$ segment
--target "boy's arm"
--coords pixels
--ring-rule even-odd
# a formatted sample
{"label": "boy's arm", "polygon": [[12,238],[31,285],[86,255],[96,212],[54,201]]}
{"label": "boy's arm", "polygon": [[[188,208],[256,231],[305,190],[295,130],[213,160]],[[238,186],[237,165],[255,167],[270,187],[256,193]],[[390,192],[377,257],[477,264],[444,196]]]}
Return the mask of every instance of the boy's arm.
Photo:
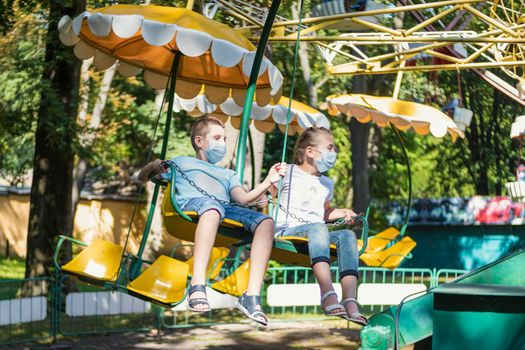
{"label": "boy's arm", "polygon": [[330,207],[330,201],[326,201],[328,202],[325,202],[325,215],[324,220],[327,222],[334,221],[343,218],[345,218],[345,220],[350,221],[357,215],[354,211],[348,208],[334,208]]}
{"label": "boy's arm", "polygon": [[280,178],[285,176],[286,172],[286,163],[276,163],[270,170],[267,176],[264,181],[254,187],[255,188],[247,193],[242,187],[236,187],[231,190],[231,195],[234,201],[240,204],[244,205],[248,205],[253,203],[257,201],[266,191],[272,187],[276,187],[273,185],[278,182]]}

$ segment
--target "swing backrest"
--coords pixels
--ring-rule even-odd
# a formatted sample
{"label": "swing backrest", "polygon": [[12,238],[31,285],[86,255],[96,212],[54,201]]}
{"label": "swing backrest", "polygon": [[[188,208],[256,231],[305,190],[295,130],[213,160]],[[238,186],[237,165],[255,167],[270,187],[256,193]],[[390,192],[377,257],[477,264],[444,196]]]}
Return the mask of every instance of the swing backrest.
{"label": "swing backrest", "polygon": [[90,279],[95,279],[99,281],[103,281],[112,282],[116,281],[123,251],[123,247],[112,242],[99,239],[94,239],[90,245],[84,249],[73,259],[61,267],[62,270],[69,273]]}

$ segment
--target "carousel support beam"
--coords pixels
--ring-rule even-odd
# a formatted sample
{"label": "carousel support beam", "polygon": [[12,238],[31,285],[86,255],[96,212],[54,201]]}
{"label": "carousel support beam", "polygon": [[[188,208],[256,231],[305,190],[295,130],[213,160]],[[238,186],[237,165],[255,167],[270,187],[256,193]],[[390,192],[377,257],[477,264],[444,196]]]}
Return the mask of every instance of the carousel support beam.
{"label": "carousel support beam", "polygon": [[[173,114],[173,106],[175,93],[176,79],[181,55],[178,51],[174,56],[169,81],[169,89],[165,90],[165,94],[169,94],[169,100],[165,126],[164,128],[163,141],[160,155],[160,159],[165,159],[167,151],[171,122]],[[146,246],[153,219],[160,188],[159,184],[155,184],[151,202],[145,227],[143,233],[141,243],[136,256],[133,260],[130,267],[130,279],[134,279],[140,274],[142,266],[142,256]]]}
{"label": "carousel support beam", "polygon": [[485,62],[462,64],[425,65],[390,68],[385,69],[381,67],[373,70],[361,69],[356,69],[356,63],[348,63],[341,65],[328,67],[328,72],[335,75],[348,74],[352,74],[356,75],[363,74],[392,74],[401,71],[407,72],[412,71],[436,71],[449,70],[466,69],[493,68],[510,67],[525,66],[525,61],[512,61],[508,62]]}
{"label": "carousel support beam", "polygon": [[281,0],[274,0],[271,5],[269,12],[266,18],[265,24],[260,37],[249,79],[241,121],[238,147],[237,148],[236,171],[239,176],[242,184],[244,176],[247,137],[250,121],[251,109],[256,88],[258,74],[270,34]]}
{"label": "carousel support beam", "polygon": [[[449,6],[480,3],[485,1],[483,0],[451,0],[447,1],[442,1],[420,4],[381,9],[367,11],[353,12],[336,15],[316,17],[307,18],[303,19],[301,23],[304,24],[316,23],[326,21],[342,20],[350,18],[355,18],[369,16],[373,16],[419,10]],[[295,26],[300,22],[297,20],[289,20],[285,21],[277,22],[273,24],[273,28],[288,26]],[[258,29],[255,27],[248,26],[243,29]]]}

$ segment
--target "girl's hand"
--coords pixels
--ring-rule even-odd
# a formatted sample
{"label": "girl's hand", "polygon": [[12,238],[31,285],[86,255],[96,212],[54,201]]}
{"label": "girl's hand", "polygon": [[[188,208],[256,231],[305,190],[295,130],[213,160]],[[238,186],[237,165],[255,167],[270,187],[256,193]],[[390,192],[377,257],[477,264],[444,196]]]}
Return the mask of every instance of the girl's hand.
{"label": "girl's hand", "polygon": [[343,209],[344,211],[344,218],[346,221],[351,223],[354,222],[357,216],[357,215],[353,210],[346,208],[348,209]]}
{"label": "girl's hand", "polygon": [[287,168],[287,164],[285,163],[276,163],[271,167],[269,172],[265,180],[269,181],[272,184],[278,183],[280,179],[286,175]]}

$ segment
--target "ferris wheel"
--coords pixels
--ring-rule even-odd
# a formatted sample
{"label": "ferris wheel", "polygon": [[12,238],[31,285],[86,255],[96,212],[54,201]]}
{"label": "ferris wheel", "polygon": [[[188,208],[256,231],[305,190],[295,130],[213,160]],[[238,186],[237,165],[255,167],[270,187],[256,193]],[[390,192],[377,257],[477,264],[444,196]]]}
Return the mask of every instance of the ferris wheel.
{"label": "ferris wheel", "polygon": [[[436,71],[472,69],[494,87],[525,106],[525,0],[509,1],[457,0],[435,1],[402,0],[397,2],[371,1],[328,0],[313,6],[309,17],[301,19],[300,40],[314,45],[326,62],[328,73],[336,75],[343,74],[387,74],[411,71]],[[266,14],[266,9],[257,7],[240,0],[214,0],[207,6],[221,9],[238,18],[245,23],[239,30],[256,40]],[[297,39],[298,20],[278,17],[274,24],[270,42],[293,42]],[[488,69],[501,69],[510,79],[504,79]],[[404,6],[394,6],[399,2]]]}

